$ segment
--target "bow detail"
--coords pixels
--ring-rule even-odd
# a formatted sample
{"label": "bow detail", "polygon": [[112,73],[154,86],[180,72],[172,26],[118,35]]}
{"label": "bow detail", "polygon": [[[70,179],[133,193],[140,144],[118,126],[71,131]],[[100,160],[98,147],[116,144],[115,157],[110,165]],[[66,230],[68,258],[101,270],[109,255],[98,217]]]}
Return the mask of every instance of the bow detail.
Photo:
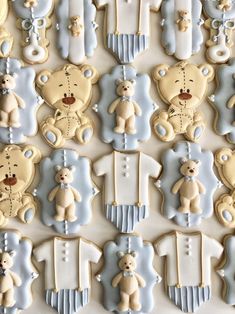
{"label": "bow detail", "polygon": [[197,179],[193,176],[185,176],[184,179],[186,182],[193,182]]}
{"label": "bow detail", "polygon": [[126,277],[133,277],[134,276],[134,272],[130,271],[123,271],[123,276]]}
{"label": "bow detail", "polygon": [[63,190],[65,190],[69,188],[69,184],[61,183],[60,184],[60,188]]}
{"label": "bow detail", "polygon": [[6,269],[0,268],[0,276],[1,276],[5,277],[6,275]]}
{"label": "bow detail", "polygon": [[122,96],[121,99],[121,101],[130,101],[131,100],[131,96]]}
{"label": "bow detail", "polygon": [[7,95],[11,93],[11,90],[9,89],[1,89],[0,92],[1,95]]}

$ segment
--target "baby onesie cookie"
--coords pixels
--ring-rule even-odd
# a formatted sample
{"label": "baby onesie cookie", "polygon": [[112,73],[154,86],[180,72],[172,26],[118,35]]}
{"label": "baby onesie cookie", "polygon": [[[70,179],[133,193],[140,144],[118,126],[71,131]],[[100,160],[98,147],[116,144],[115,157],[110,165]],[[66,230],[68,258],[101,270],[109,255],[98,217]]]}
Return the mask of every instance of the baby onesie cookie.
{"label": "baby onesie cookie", "polygon": [[101,133],[102,140],[107,143],[111,143],[114,149],[119,150],[134,150],[138,148],[140,142],[148,140],[151,135],[150,118],[153,113],[158,107],[151,98],[149,93],[151,81],[147,74],[137,74],[136,70],[133,67],[124,65],[118,65],[112,69],[111,74],[106,74],[100,79],[99,83],[101,91],[101,98],[98,103],[99,104],[93,107],[100,117],[102,122],[101,124],[102,128]]}
{"label": "baby onesie cookie", "polygon": [[209,30],[210,36],[206,43],[207,48],[206,55],[209,61],[213,63],[225,63],[231,56],[231,50],[230,50],[233,45],[233,37],[235,26],[235,4],[233,0],[217,0],[213,1],[203,0],[203,7],[205,15],[209,18],[205,22],[205,27]]}
{"label": "baby onesie cookie", "polygon": [[17,144],[24,143],[28,136],[32,136],[36,135],[38,129],[36,115],[38,108],[43,102],[42,98],[36,92],[34,83],[35,77],[35,70],[31,67],[24,67],[22,63],[19,60],[10,58],[1,58],[0,61],[0,142],[8,144]]}
{"label": "baby onesie cookie", "polygon": [[46,37],[46,31],[51,25],[50,16],[52,13],[54,5],[54,0],[11,0],[13,9],[18,19],[17,22],[17,26],[22,32],[22,46],[23,48],[22,55],[25,62],[32,64],[44,63],[48,58],[48,49],[49,41]]}
{"label": "baby onesie cookie", "polygon": [[44,224],[48,226],[52,226],[59,233],[69,234],[78,232],[81,225],[85,225],[91,220],[92,212],[91,204],[94,197],[98,192],[96,187],[92,180],[91,175],[90,162],[88,158],[80,156],[76,151],[68,149],[60,149],[54,151],[51,156],[43,159],[40,164],[40,183],[36,191],[36,194],[40,202],[41,218]]}
{"label": "baby onesie cookie", "polygon": [[0,284],[1,288],[0,295],[0,309],[1,313],[10,314],[15,314],[30,307],[32,302],[32,295],[31,286],[33,282],[38,276],[37,270],[35,268],[32,263],[31,257],[32,253],[32,243],[30,239],[21,236],[21,235],[18,231],[8,230],[1,230],[0,235]]}
{"label": "baby onesie cookie", "polygon": [[45,70],[39,73],[37,77],[37,85],[40,90],[41,95],[47,104],[55,110],[54,116],[50,116],[40,123],[40,127],[42,135],[46,142],[53,148],[57,148],[62,147],[67,139],[73,139],[82,144],[86,144],[91,138],[93,134],[93,124],[91,120],[84,112],[88,107],[92,94],[92,85],[96,83],[98,79],[98,73],[94,67],[90,65],[83,65],[78,67],[74,65],[64,65],[63,67],[54,71]]}
{"label": "baby onesie cookie", "polygon": [[211,217],[213,213],[213,196],[220,183],[214,173],[213,168],[214,161],[213,154],[209,151],[202,150],[199,144],[188,142],[178,142],[172,149],[168,149],[164,154],[162,158],[163,171],[160,179],[155,183],[163,195],[162,208],[163,215],[167,218],[172,220],[179,225],[185,227],[192,227],[200,224],[202,219],[205,219]]}
{"label": "baby onesie cookie", "polygon": [[177,59],[184,60],[188,59],[194,54],[198,53],[200,49],[203,42],[203,38],[201,28],[203,21],[201,17],[202,6],[200,0],[163,0],[161,7],[161,15],[162,19],[161,23],[162,29],[162,42],[163,46],[166,50],[167,54],[174,55]]}
{"label": "baby onesie cookie", "polygon": [[80,1],[74,0],[60,0],[57,7],[57,22],[58,38],[57,45],[61,55],[63,59],[68,59],[71,63],[78,64],[83,62],[86,57],[90,57],[92,56],[97,45],[96,30],[98,26],[95,21],[96,13],[96,9],[91,0],[84,0]]}
{"label": "baby onesie cookie", "polygon": [[45,262],[45,297],[46,303],[54,309],[60,314],[75,314],[83,307],[89,303],[91,286],[91,263],[98,263],[99,260],[102,254],[101,250],[93,243],[82,238],[70,238],[54,237],[34,249],[34,256],[38,262]]}
{"label": "baby onesie cookie", "polygon": [[167,293],[171,301],[184,312],[189,313],[193,313],[197,311],[200,306],[211,298],[211,258],[220,258],[223,251],[223,247],[220,243],[200,232],[188,233],[183,233],[175,231],[164,235],[155,244],[157,255],[166,257],[165,266],[166,264],[166,283]]}
{"label": "baby onesie cookie", "polygon": [[149,216],[149,190],[148,186],[150,177],[157,178],[160,172],[161,168],[160,164],[151,157],[141,152],[129,153],[125,153],[114,151],[112,153],[104,156],[92,165],[97,176],[104,176],[104,185],[103,194],[106,214],[106,218],[112,222],[121,233],[132,233],[136,224]]}
{"label": "baby onesie cookie", "polygon": [[3,148],[0,153],[0,227],[4,226],[8,221],[9,218],[17,216],[22,223],[30,223],[34,216],[37,206],[37,205],[31,193],[26,192],[33,180],[35,175],[35,164],[39,163],[41,157],[41,153],[35,146],[29,145],[22,147],[14,145],[8,145]]}
{"label": "baby onesie cookie", "polygon": [[150,27],[150,11],[158,11],[162,0],[95,0],[99,8],[105,8],[105,23],[104,27],[106,34],[104,35],[106,48],[115,56],[120,63],[132,63],[138,55],[144,51],[149,47]]}
{"label": "baby onesie cookie", "polygon": [[214,93],[208,99],[215,109],[216,113],[216,117],[214,125],[216,132],[220,135],[225,135],[227,140],[235,145],[235,125],[234,121],[235,109],[234,107],[235,103],[235,74],[234,76],[235,70],[235,58],[229,60],[228,65],[219,66],[216,75],[217,87]]}
{"label": "baby onesie cookie", "polygon": [[153,289],[156,284],[161,282],[161,277],[158,275],[153,267],[154,250],[151,243],[143,241],[142,238],[136,235],[119,235],[116,240],[107,242],[104,248],[104,266],[100,274],[97,275],[97,280],[102,284],[104,291],[104,307],[109,311],[117,313],[147,313],[151,312],[154,306]]}
{"label": "baby onesie cookie", "polygon": [[183,61],[171,66],[164,64],[159,65],[154,68],[152,75],[158,90],[163,101],[167,103],[169,107],[167,111],[159,111],[153,119],[153,125],[154,131],[159,139],[166,142],[171,141],[179,134],[183,134],[188,140],[194,141],[198,141],[205,127],[205,121],[201,112],[197,111],[198,107],[203,100],[207,90],[208,84],[214,78],[214,69],[208,64],[201,64],[199,66]]}
{"label": "baby onesie cookie", "polygon": [[13,38],[12,36],[3,26],[7,18],[8,14],[8,0],[3,0],[1,1],[0,14],[0,58],[9,56],[10,53],[12,49],[13,43]]}

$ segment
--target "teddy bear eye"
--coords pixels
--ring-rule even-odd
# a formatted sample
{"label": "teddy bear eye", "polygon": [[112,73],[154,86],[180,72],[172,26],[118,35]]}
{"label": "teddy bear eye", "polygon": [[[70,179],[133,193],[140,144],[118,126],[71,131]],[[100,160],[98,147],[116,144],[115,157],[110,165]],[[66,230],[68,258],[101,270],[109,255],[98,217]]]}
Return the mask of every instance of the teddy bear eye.
{"label": "teddy bear eye", "polygon": [[6,174],[5,177],[8,178],[8,174]]}
{"label": "teddy bear eye", "polygon": [[190,169],[190,167],[187,167],[187,169]]}
{"label": "teddy bear eye", "polygon": [[17,175],[13,174],[13,178],[14,177]]}
{"label": "teddy bear eye", "polygon": [[181,87],[180,92],[181,93],[183,93],[183,89]]}
{"label": "teddy bear eye", "polygon": [[187,89],[187,93],[190,93],[190,89]]}
{"label": "teddy bear eye", "polygon": [[71,97],[75,96],[73,95],[75,94],[71,93]]}
{"label": "teddy bear eye", "polygon": [[78,86],[78,84],[76,83],[74,83],[74,86]]}
{"label": "teddy bear eye", "polygon": [[67,94],[65,92],[64,95],[65,99],[67,96]]}
{"label": "teddy bear eye", "polygon": [[6,263],[5,259],[3,262],[4,263]]}

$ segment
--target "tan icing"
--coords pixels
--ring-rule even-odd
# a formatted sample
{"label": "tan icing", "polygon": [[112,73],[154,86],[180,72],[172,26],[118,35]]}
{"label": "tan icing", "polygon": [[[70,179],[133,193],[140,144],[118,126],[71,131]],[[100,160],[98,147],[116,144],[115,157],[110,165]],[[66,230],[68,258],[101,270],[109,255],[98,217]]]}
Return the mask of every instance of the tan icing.
{"label": "tan icing", "polygon": [[82,32],[83,26],[80,22],[81,18],[80,16],[73,16],[71,17],[70,18],[70,25],[68,27],[69,31],[70,30],[73,37],[77,37],[80,36],[81,32]]}
{"label": "tan icing", "polygon": [[230,0],[219,0],[219,4],[217,6],[218,9],[222,11],[227,11],[231,10],[232,6],[232,1]]}
{"label": "tan icing", "polygon": [[184,32],[186,32],[191,24],[191,21],[189,12],[186,10],[181,10],[177,12],[179,17],[177,21],[176,22],[176,23],[178,26],[179,31]]}
{"label": "tan icing", "polygon": [[38,4],[38,0],[25,0],[24,2],[24,6],[27,8],[33,8],[37,6]]}

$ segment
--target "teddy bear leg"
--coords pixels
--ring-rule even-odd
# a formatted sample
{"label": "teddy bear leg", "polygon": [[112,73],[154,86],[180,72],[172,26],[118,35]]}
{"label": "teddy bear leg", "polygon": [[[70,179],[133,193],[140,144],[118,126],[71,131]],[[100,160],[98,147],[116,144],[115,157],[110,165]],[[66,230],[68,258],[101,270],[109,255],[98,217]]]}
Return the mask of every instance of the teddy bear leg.
{"label": "teddy bear leg", "polygon": [[135,121],[135,116],[132,116],[128,118],[126,122],[126,125],[125,130],[127,134],[131,134],[132,135],[136,134]]}
{"label": "teddy bear leg", "polygon": [[9,120],[9,126],[13,127],[14,128],[19,128],[21,126],[20,121],[19,111],[18,108],[16,108],[10,113]]}
{"label": "teddy bear leg", "polygon": [[72,204],[66,208],[66,218],[69,222],[73,222],[77,220],[77,218],[75,214],[75,210],[76,208],[74,203]]}
{"label": "teddy bear leg", "polygon": [[179,212],[184,213],[188,213],[190,210],[190,200],[182,196],[180,198],[181,205],[178,209]]}
{"label": "teddy bear leg", "polygon": [[163,141],[168,141],[166,142],[173,140],[175,136],[175,133],[172,125],[168,120],[168,113],[166,112],[161,112],[160,114],[156,116],[153,120],[153,127],[156,134],[159,139]]}
{"label": "teddy bear leg", "polygon": [[23,204],[22,208],[20,208],[17,215],[18,215],[18,217],[22,222],[30,224],[33,219],[35,215],[36,209],[36,204],[34,201],[32,196],[26,195],[22,197],[22,204]]}
{"label": "teddy bear leg", "polygon": [[8,113],[5,112],[1,110],[0,113],[0,127],[4,127],[5,128],[9,127],[9,125],[8,121],[9,117]]}
{"label": "teddy bear leg", "polygon": [[7,224],[8,220],[4,215],[1,209],[0,210],[0,227],[3,227]]}
{"label": "teddy bear leg", "polygon": [[141,309],[140,298],[139,294],[139,290],[137,290],[131,295],[130,300],[130,309],[132,309],[134,311],[140,311]]}
{"label": "teddy bear leg", "polygon": [[194,123],[189,125],[186,131],[186,135],[185,133],[186,138],[190,140],[190,141],[194,141],[194,142],[198,141],[202,134],[205,128],[205,125],[203,121],[195,121]]}
{"label": "teddy bear leg", "polygon": [[120,295],[121,299],[120,304],[119,302],[118,307],[119,311],[124,312],[128,311],[129,309],[129,295],[128,295],[125,293],[121,291],[120,290]]}
{"label": "teddy bear leg", "polygon": [[115,126],[114,131],[115,133],[119,133],[121,134],[125,133],[125,119],[123,119],[119,116],[117,114],[116,121],[116,128]]}
{"label": "teddy bear leg", "polygon": [[14,289],[12,288],[10,289],[4,293],[3,300],[3,306],[6,307],[10,307],[14,306],[15,302],[16,302],[14,298]]}
{"label": "teddy bear leg", "polygon": [[4,294],[0,293],[0,306],[4,305],[3,304],[3,295]]}
{"label": "teddy bear leg", "polygon": [[59,222],[61,222],[65,220],[65,208],[59,205],[56,205],[56,215],[54,217],[55,220]]}
{"label": "teddy bear leg", "polygon": [[200,207],[200,197],[199,195],[195,197],[191,202],[190,206],[190,210],[192,213],[199,214],[203,211],[202,210]]}
{"label": "teddy bear leg", "polygon": [[89,123],[87,124],[82,126],[76,129],[75,136],[76,140],[82,144],[84,144],[88,143],[91,139],[93,135],[93,128]]}
{"label": "teddy bear leg", "polygon": [[[64,139],[62,133],[54,124],[54,119],[53,118],[49,118],[41,124],[40,128],[43,136],[46,141],[51,147],[56,148],[63,146],[65,140]],[[52,121],[53,123],[51,123]]]}

